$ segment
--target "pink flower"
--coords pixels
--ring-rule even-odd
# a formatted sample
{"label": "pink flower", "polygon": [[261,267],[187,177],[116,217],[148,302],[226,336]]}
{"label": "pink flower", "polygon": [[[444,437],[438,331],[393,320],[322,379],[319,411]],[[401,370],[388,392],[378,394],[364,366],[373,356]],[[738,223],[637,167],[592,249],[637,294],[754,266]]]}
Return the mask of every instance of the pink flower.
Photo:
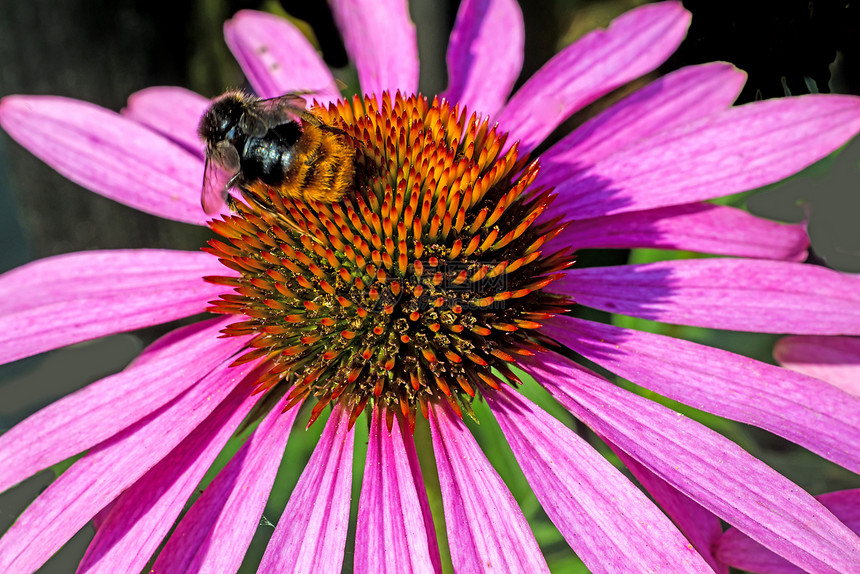
{"label": "pink flower", "polygon": [[[856,396],[860,387],[860,339],[849,337],[805,336],[790,336],[780,340],[775,347],[774,355],[778,362],[789,369],[821,379]],[[766,574],[802,574],[803,570],[765,548],[735,528],[729,528],[718,540],[714,550],[718,559],[728,565],[752,572]],[[860,488],[822,494],[816,498],[855,533],[860,532]]]}
{"label": "pink flower", "polygon": [[[172,332],[149,347],[127,369],[50,405],[0,437],[0,490],[77,453],[87,452],[39,496],[0,540],[0,572],[33,572],[90,519],[99,525],[79,571],[136,572],[146,567],[219,451],[249,413],[263,417],[253,434],[179,522],[154,563],[154,572],[236,572],[260,519],[298,409],[283,407],[311,396],[334,405],[316,449],[292,494],[259,567],[262,572],[339,572],[343,561],[350,502],[354,418],[370,400],[370,439],[357,517],[355,572],[439,572],[440,558],[410,425],[417,410],[427,409],[453,563],[460,572],[545,572],[549,571],[520,508],[454,410],[467,407],[474,389],[487,401],[540,503],[571,547],[593,572],[726,572],[712,550],[725,521],[772,552],[810,572],[860,572],[860,539],[816,499],[719,434],[661,405],[624,390],[554,350],[535,354],[531,349],[558,344],[643,387],[710,413],[765,428],[855,472],[860,471],[860,399],[817,379],[707,346],[562,315],[569,303],[660,321],[732,330],[808,335],[860,335],[859,279],[802,263],[807,245],[805,231],[704,201],[778,181],[831,153],[860,131],[860,99],[841,96],[809,96],[730,107],[744,81],[743,73],[724,63],[689,67],[659,79],[597,116],[546,151],[540,172],[503,163],[533,151],[567,116],[615,88],[658,67],[683,39],[690,16],[676,1],[642,6],[560,52],[510,98],[522,59],[522,20],[511,0],[464,0],[448,47],[450,84],[443,97],[493,119],[518,147],[501,147],[502,159],[474,159],[475,176],[445,204],[432,189],[443,178],[455,189],[454,172],[393,160],[393,180],[367,177],[367,209],[326,232],[350,236],[331,260],[308,226],[281,241],[298,243],[285,266],[309,272],[285,277],[263,244],[277,236],[271,217],[305,221],[309,216],[261,209],[211,225],[225,239],[212,247],[234,271],[209,254],[156,250],[85,252],[41,260],[0,276],[0,360],[10,361],[92,338],[187,317],[210,308],[248,312],[248,317],[207,320]],[[206,224],[199,202],[204,156],[195,128],[209,101],[180,88],[153,88],[133,95],[123,115],[57,97],[12,96],[0,103],[0,123],[12,137],[73,181],[143,211],[187,223]],[[336,267],[366,247],[375,271],[394,270],[399,223],[410,218],[430,240],[421,267],[469,249],[453,241],[493,217],[499,212],[497,229],[476,234],[476,253],[512,254],[531,283],[524,288],[511,269],[500,267],[517,289],[496,292],[491,301],[510,301],[494,315],[482,298],[456,314],[478,322],[439,319],[424,309],[400,331],[382,327],[384,313],[374,312],[368,323],[390,338],[383,346],[350,300],[334,304],[322,294]],[[378,96],[354,104],[371,122],[399,110],[407,120],[390,116],[394,136],[448,107],[403,113],[417,87],[416,37],[403,1],[331,1],[364,93]],[[286,21],[264,14],[242,11],[226,25],[226,40],[262,98],[310,88],[323,104],[339,98],[332,76],[303,36]],[[561,404],[608,443],[673,521],[588,443],[498,378],[497,372],[516,383],[511,360],[527,372]],[[546,273],[568,266],[565,249],[650,247],[698,251],[727,257],[596,268],[572,267],[557,278]],[[361,326],[325,332],[326,350],[343,350],[351,361],[301,380],[278,379],[276,369],[305,376],[286,356],[330,366],[313,349],[323,321],[341,313]],[[501,144],[452,112],[448,128],[428,121],[424,135],[475,138],[476,153]],[[427,214],[387,215],[413,184],[431,189]],[[288,295],[266,298],[273,288],[294,289],[298,277],[327,304]],[[308,314],[296,319],[270,311],[301,299]],[[415,234],[404,227],[414,273],[422,260]],[[378,148],[384,157],[422,152],[412,144]],[[489,206],[483,215],[464,201],[481,188]],[[307,211],[322,223],[338,221],[335,207]],[[230,365],[254,341],[257,360]],[[357,154],[377,153],[370,129]],[[396,300],[390,313],[405,320],[411,311]],[[501,176],[490,186],[479,179],[495,168]],[[550,187],[559,196],[550,204],[541,189]]]}
{"label": "pink flower", "polygon": [[[720,561],[730,566],[757,574],[802,574],[807,571],[796,566],[763,547],[735,528],[729,528],[718,540],[713,551]],[[823,494],[815,498],[855,533],[860,531],[860,488]]]}
{"label": "pink flower", "polygon": [[791,336],[780,339],[774,350],[774,356],[779,363],[789,369],[826,381],[848,393],[856,396],[860,395],[860,338],[815,336]]}

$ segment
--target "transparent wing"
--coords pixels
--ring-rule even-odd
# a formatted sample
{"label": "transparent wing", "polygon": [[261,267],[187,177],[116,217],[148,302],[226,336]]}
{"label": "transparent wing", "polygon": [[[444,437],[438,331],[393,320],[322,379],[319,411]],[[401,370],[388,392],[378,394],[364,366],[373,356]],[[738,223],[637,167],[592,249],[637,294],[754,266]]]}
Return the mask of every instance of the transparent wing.
{"label": "transparent wing", "polygon": [[226,201],[229,188],[234,177],[238,174],[240,165],[238,153],[234,147],[225,142],[221,142],[218,146],[207,151],[201,197],[201,204],[205,213],[210,216],[218,213]]}
{"label": "transparent wing", "polygon": [[294,121],[299,121],[304,113],[307,103],[303,96],[312,92],[289,92],[289,93],[273,98],[261,100],[255,103],[255,109],[266,122],[269,126],[275,126]]}
{"label": "transparent wing", "polygon": [[254,99],[242,115],[239,124],[245,135],[255,138],[264,137],[269,130],[288,123],[299,122],[303,116],[306,102],[297,92],[291,92],[284,95],[268,99]]}

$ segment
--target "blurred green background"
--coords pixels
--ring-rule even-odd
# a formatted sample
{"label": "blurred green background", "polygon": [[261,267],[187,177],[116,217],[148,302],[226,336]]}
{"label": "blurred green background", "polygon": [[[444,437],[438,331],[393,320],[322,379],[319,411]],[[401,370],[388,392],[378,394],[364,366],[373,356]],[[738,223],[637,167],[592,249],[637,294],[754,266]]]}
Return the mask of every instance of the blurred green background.
{"label": "blurred green background", "polygon": [[[0,96],[16,93],[61,95],[88,100],[118,111],[132,92],[154,85],[181,85],[211,97],[245,81],[222,40],[222,23],[241,8],[262,9],[298,20],[349,90],[358,88],[325,2],[196,0],[189,2],[114,0],[0,0]],[[761,1],[752,10],[747,2],[685,1],[695,18],[686,42],[658,73],[701,62],[725,59],[750,73],[741,101],[820,91],[860,94],[860,5],[829,1]],[[198,249],[208,236],[207,231],[145,215],[79,188],[46,167],[3,134],[0,144],[0,272],[41,257],[78,250],[147,247]],[[789,180],[763,190],[720,200],[780,221],[808,221],[813,247],[809,262],[860,273],[860,142],[856,141],[837,154]],[[0,367],[0,429],[5,429],[56,398],[123,367],[144,345],[176,325],[170,324],[130,335],[119,335]],[[667,404],[721,432],[813,494],[860,486],[859,477],[768,433],[694,411],[619,380],[620,384]],[[526,25],[525,62],[520,84],[560,49],[643,1],[536,0],[522,3]],[[475,409],[481,424],[468,423],[485,452],[511,489],[534,530],[553,573],[586,572],[537,503],[486,405],[478,402]],[[441,91],[446,86],[445,50],[458,1],[413,0],[409,6],[417,26],[421,64],[421,89],[426,95]],[[242,571],[252,572],[323,427],[319,422],[310,431],[293,433],[271,500]],[[583,316],[697,341],[771,362],[772,336],[662,325],[590,311]],[[71,460],[0,495],[0,531],[4,531],[27,504]],[[581,264],[604,265],[698,256],[690,253],[637,250],[581,253]],[[88,526],[43,568],[43,572],[72,572],[93,532]],[[614,456],[532,383],[523,392],[588,438],[612,460]],[[555,135],[566,133],[602,108],[659,74],[655,74],[611,94],[571,118]],[[366,426],[358,424],[352,520],[354,524],[367,438]],[[425,470],[435,510],[442,508],[433,484],[431,457]],[[241,443],[234,439],[202,486]],[[343,572],[351,572],[353,542],[349,539]],[[426,446],[428,429],[419,427],[415,438]]]}

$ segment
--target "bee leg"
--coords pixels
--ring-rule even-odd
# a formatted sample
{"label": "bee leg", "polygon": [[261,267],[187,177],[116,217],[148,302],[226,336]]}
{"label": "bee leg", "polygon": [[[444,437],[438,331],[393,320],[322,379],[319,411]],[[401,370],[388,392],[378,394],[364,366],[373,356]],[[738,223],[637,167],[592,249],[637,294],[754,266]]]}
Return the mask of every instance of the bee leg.
{"label": "bee leg", "polygon": [[232,195],[228,193],[226,200],[226,203],[231,212],[237,212],[239,211],[236,205],[237,205],[237,201]]}

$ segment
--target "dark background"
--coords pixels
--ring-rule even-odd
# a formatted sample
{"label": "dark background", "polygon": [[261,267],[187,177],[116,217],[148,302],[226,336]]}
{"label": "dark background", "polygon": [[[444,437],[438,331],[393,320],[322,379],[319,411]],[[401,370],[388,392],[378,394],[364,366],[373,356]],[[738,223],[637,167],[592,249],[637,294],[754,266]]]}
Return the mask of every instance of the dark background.
{"label": "dark background", "polygon": [[[242,82],[242,75],[222,40],[222,23],[241,8],[284,11],[311,24],[326,62],[336,70],[349,66],[343,48],[324,1],[195,0],[190,2],[114,0],[0,0],[0,94],[55,94],[87,100],[118,111],[132,92],[154,85],[183,85],[210,97]],[[661,74],[685,65],[716,60],[730,61],[750,74],[740,102],[814,91],[860,94],[860,4],[852,1],[738,1],[688,0],[684,3],[694,14],[693,25],[682,47],[661,70]],[[98,196],[62,178],[0,132],[0,272],[38,258],[77,250],[149,247],[198,249],[207,236],[206,230],[156,218]],[[830,165],[771,188],[747,200],[751,211],[780,220],[799,221],[807,216],[814,249],[811,261],[846,271],[860,272],[860,172],[860,141],[855,140]],[[149,340],[167,328],[160,326],[135,335],[119,335],[0,367],[0,430],[74,389],[121,368]],[[636,0],[532,0],[522,2],[527,30],[522,83],[561,47],[641,2]],[[421,60],[421,90],[428,95],[446,87],[445,49],[458,4],[457,0],[414,0],[409,4],[417,27]],[[54,475],[47,471],[0,497],[0,533]],[[42,570],[71,572],[91,533],[85,530]],[[566,131],[623,93],[623,89],[577,115],[559,131]]]}

